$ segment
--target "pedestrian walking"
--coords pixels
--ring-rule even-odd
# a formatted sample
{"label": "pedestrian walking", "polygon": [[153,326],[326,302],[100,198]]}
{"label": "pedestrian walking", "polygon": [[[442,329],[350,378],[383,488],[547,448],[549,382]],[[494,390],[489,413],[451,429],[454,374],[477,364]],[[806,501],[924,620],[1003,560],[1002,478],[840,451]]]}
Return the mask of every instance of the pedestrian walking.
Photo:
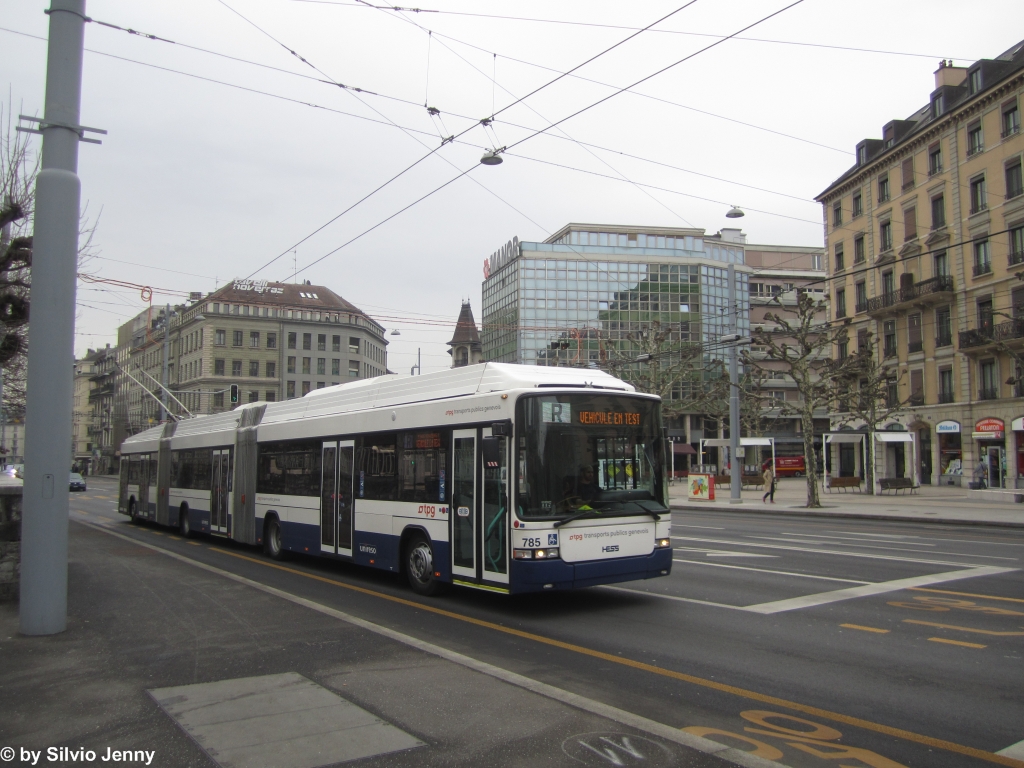
{"label": "pedestrian walking", "polygon": [[775,475],[773,465],[770,461],[765,467],[763,474],[764,487],[767,489],[761,501],[765,503],[769,498],[774,505],[775,479]]}

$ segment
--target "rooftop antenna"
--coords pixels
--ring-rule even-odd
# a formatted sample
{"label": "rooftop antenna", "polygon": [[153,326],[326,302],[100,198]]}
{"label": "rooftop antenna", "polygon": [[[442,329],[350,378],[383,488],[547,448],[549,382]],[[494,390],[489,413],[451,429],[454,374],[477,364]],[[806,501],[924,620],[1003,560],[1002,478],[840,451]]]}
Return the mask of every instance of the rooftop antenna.
{"label": "rooftop antenna", "polygon": [[292,253],[293,255],[293,282],[297,276],[297,249],[293,249]]}

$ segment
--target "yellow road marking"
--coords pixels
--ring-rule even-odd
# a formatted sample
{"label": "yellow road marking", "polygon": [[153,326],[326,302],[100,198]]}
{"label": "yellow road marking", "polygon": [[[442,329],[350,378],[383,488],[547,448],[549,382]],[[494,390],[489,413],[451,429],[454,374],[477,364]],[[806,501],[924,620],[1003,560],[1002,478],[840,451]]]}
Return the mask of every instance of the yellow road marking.
{"label": "yellow road marking", "polygon": [[994,636],[1024,636],[1024,632],[1009,632],[993,631],[953,625],[929,622],[918,620],[906,619],[903,623],[908,623],[967,632],[972,633]]}
{"label": "yellow road marking", "polygon": [[934,642],[978,649],[983,649],[987,647],[986,645],[948,639],[934,637],[932,638],[928,638],[929,641]]}
{"label": "yellow road marking", "polygon": [[152,533],[154,535],[162,536],[165,535],[161,532],[153,530],[151,530],[150,533]]}
{"label": "yellow road marking", "polygon": [[263,560],[214,547],[208,550],[363,594],[514,636],[669,678],[749,699],[782,707],[814,716],[846,724],[931,747],[969,756],[989,762],[1014,768],[1022,768],[1024,762],[975,748],[923,735],[850,716],[698,677],[520,630],[350,584]]}
{"label": "yellow road marking", "polygon": [[173,540],[180,541],[181,539],[180,537],[171,535],[168,535],[168,539],[169,538]]}
{"label": "yellow road marking", "polygon": [[199,542],[191,541],[186,542],[190,545],[197,546],[201,546],[201,544]]}
{"label": "yellow road marking", "polygon": [[846,628],[859,630],[876,633],[889,633],[890,630],[871,627],[853,624],[840,624],[839,626]]}
{"label": "yellow road marking", "polygon": [[935,593],[979,598],[984,599],[1000,601],[1006,601],[1024,603],[1024,599],[1003,597],[943,590],[924,588],[908,588],[914,591],[922,591]]}

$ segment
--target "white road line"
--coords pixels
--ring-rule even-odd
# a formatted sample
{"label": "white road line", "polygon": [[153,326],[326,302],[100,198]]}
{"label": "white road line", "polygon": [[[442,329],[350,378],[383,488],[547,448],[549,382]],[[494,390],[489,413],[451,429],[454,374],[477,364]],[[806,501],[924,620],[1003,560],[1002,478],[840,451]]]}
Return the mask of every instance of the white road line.
{"label": "white road line", "polygon": [[718,603],[713,602],[675,596],[641,590],[604,585],[599,587],[601,589],[632,593],[667,600],[680,602],[691,603],[713,607],[732,609],[741,611],[746,610],[744,607]]}
{"label": "white road line", "polygon": [[856,584],[870,584],[873,582],[846,579],[784,571],[726,564],[714,563],[703,561],[695,561],[676,558],[673,558],[673,562],[685,563],[689,564],[731,569],[736,569],[782,575],[791,576]]}
{"label": "white road line", "polygon": [[744,610],[761,614],[774,614],[787,611],[817,606],[850,599],[888,593],[916,587],[981,576],[1001,574],[1018,570],[993,566],[984,566],[975,568],[871,584],[823,593],[748,606]]}
{"label": "white road line", "polygon": [[[871,545],[857,542],[848,544],[840,542],[829,542],[796,540],[784,538],[763,536],[751,536],[751,538],[773,541],[781,541],[793,543],[800,543],[824,545],[847,546],[857,546],[863,548],[876,549],[892,551],[919,552],[922,550],[907,549],[900,547],[891,547]],[[997,556],[987,556],[978,554],[931,550],[922,554],[941,554],[989,559],[1000,559],[1014,561],[1018,561],[1020,558]],[[936,546],[929,544],[921,546]]]}
{"label": "white road line", "polygon": [[[986,540],[969,540],[932,536],[907,536],[901,537],[878,534],[872,534],[841,531],[831,531],[835,533],[847,533],[853,536],[874,536],[888,538],[911,538],[925,540],[944,542],[967,543],[986,545],[1020,547],[1024,547],[1024,543],[999,542]],[[898,542],[901,543],[913,543],[911,542]]]}
{"label": "white road line", "polygon": [[1024,760],[1024,740],[996,752],[997,754],[1019,760]]}
{"label": "white road line", "polygon": [[726,528],[722,527],[703,526],[695,525],[687,525],[683,524],[673,523],[673,527],[677,527],[696,528],[700,529],[721,530],[726,530]]}
{"label": "white road line", "polygon": [[[863,542],[864,538],[855,538],[848,536],[831,536],[819,534],[804,534],[793,532],[781,532],[781,535],[788,536],[798,536],[803,538],[808,537],[815,539],[828,539],[847,540],[859,542]],[[927,544],[901,540],[889,542],[885,539],[876,543],[898,543],[906,545],[912,545],[934,547],[936,544]],[[909,537],[892,537],[895,539],[903,539]]]}
{"label": "white road line", "polygon": [[897,556],[823,549],[765,544],[727,540],[710,539],[695,537],[672,537],[675,539],[740,546],[764,548],[822,554],[829,554],[870,559],[891,560],[910,563],[936,565],[950,565],[968,568],[981,567],[981,564],[965,562],[913,558]]}
{"label": "white road line", "polygon": [[736,557],[759,558],[778,558],[778,556],[755,553],[735,552],[708,552],[705,557]]}

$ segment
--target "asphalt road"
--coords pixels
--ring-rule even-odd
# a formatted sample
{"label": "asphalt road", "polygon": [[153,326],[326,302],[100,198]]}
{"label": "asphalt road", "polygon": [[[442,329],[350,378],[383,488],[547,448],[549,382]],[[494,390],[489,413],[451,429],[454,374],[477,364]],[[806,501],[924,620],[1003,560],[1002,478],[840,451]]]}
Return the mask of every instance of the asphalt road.
{"label": "asphalt road", "polygon": [[432,600],[416,597],[397,576],[299,556],[279,566],[254,549],[202,537],[187,542],[155,526],[134,526],[116,512],[114,482],[90,478],[90,492],[72,495],[72,520],[98,525],[545,683],[791,766],[947,766],[1024,765],[1024,531],[1006,529],[841,519],[799,518],[729,512],[687,511],[673,514],[675,561],[671,577],[572,592],[510,598],[457,589]]}

